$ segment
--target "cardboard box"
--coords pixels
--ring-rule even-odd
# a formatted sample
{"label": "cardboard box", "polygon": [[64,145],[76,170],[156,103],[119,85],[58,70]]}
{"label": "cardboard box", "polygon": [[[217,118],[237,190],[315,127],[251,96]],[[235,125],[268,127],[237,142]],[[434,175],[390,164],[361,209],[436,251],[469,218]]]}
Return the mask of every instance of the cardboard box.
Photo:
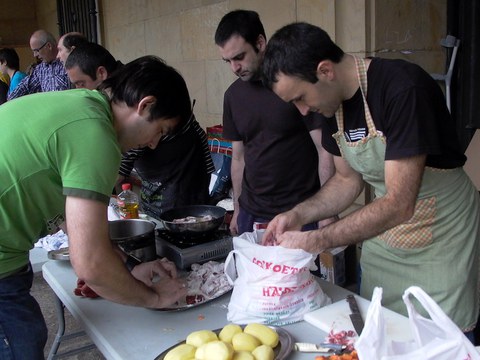
{"label": "cardboard box", "polygon": [[345,271],[345,253],[346,245],[341,247],[335,248],[329,251],[326,251],[320,254],[320,277],[325,280],[332,283],[340,286],[344,285],[346,280]]}

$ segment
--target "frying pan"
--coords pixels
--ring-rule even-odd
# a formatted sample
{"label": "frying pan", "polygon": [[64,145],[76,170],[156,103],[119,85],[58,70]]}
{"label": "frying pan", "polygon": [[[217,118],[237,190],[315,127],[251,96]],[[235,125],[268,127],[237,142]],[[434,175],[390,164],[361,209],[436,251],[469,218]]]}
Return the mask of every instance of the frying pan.
{"label": "frying pan", "polygon": [[[226,211],[223,207],[208,205],[193,205],[175,208],[174,208],[165,212],[160,215],[160,219],[167,230],[173,233],[181,233],[187,235],[199,235],[217,230],[223,223],[225,217]],[[189,216],[198,217],[206,216],[207,215],[212,216],[212,220],[196,222],[194,223],[174,223],[173,220],[178,219],[185,218]]]}

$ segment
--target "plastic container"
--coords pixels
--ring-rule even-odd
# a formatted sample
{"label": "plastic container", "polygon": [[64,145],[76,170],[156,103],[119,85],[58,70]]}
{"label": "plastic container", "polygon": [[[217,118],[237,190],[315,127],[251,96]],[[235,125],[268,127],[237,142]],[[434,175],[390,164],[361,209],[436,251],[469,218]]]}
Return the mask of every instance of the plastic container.
{"label": "plastic container", "polygon": [[131,190],[131,184],[126,183],[122,185],[122,192],[118,195],[117,200],[117,204],[119,208],[120,216],[123,219],[139,219],[139,199],[136,193]]}

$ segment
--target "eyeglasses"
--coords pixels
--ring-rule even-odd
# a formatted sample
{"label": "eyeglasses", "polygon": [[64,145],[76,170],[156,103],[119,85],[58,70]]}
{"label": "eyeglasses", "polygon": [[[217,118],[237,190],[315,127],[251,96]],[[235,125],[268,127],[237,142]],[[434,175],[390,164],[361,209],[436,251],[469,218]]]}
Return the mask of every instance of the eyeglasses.
{"label": "eyeglasses", "polygon": [[42,49],[45,47],[48,42],[48,41],[46,42],[40,47],[36,49],[32,49],[33,53],[37,53]]}

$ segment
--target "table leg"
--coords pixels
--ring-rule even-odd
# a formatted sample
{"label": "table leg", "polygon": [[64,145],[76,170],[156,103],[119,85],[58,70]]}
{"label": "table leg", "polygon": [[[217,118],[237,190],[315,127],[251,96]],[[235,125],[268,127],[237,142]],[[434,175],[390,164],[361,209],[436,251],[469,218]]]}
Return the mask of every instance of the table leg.
{"label": "table leg", "polygon": [[48,355],[47,360],[51,360],[66,356],[74,355],[75,354],[95,348],[95,346],[93,343],[82,346],[76,349],[71,350],[63,353],[57,354],[58,349],[62,340],[68,340],[80,336],[84,336],[87,334],[83,331],[80,331],[70,334],[65,335],[65,316],[64,312],[65,306],[61,301],[55,293],[54,295],[55,312],[58,322],[58,327],[54,341]]}

